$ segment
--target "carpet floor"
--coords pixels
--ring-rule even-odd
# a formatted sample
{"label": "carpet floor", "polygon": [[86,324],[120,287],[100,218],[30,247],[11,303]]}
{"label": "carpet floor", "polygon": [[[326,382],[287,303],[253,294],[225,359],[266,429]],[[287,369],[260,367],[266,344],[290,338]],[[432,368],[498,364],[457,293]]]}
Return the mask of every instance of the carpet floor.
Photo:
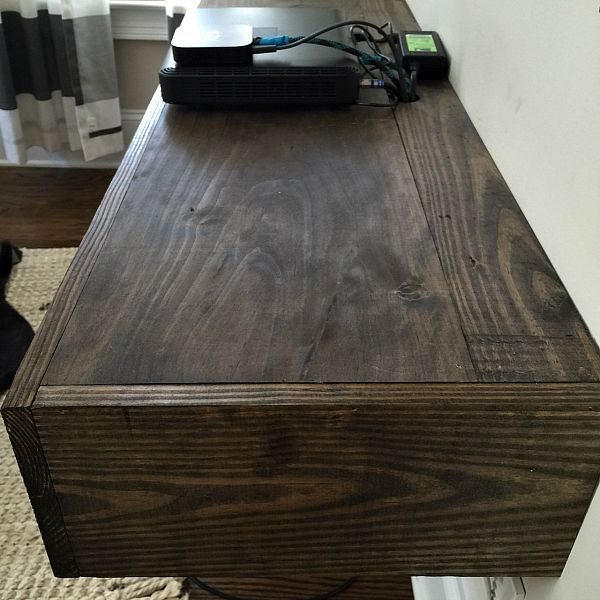
{"label": "carpet floor", "polygon": [[[182,580],[170,578],[80,579],[57,579],[52,574],[34,516],[4,427],[0,424],[0,600],[187,600],[187,594],[182,588]],[[23,261],[14,269],[7,293],[8,301],[30,322],[34,329],[38,328],[75,253],[75,249],[69,248],[36,250],[23,249]]]}

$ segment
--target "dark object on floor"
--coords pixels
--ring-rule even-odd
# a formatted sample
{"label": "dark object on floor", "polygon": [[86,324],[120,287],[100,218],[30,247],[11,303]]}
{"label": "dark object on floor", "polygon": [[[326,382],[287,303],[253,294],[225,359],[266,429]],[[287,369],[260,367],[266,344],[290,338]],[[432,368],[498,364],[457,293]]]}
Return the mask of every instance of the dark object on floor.
{"label": "dark object on floor", "polygon": [[2,242],[0,248],[0,391],[4,391],[10,387],[16,372],[34,336],[33,330],[29,323],[6,301],[5,293],[13,265],[21,261],[22,255],[21,251],[7,242]]}

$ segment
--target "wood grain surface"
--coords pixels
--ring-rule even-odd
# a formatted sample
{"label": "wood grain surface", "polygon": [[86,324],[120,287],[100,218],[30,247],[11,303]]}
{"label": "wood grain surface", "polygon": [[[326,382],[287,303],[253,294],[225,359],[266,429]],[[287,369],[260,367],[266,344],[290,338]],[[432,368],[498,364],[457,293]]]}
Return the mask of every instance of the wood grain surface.
{"label": "wood grain surface", "polygon": [[4,408],[2,414],[30,500],[54,574],[59,577],[78,577],[79,573],[65,527],[61,510],[46,461],[44,451],[38,435],[31,408]]}
{"label": "wood grain surface", "polygon": [[[421,101],[392,111],[367,108],[211,111],[164,107],[157,95],[24,362],[3,411],[55,570],[60,575],[199,575],[271,597],[265,589],[277,578],[294,588],[304,572],[313,581],[412,575],[560,575],[587,508],[600,473],[600,353],[448,82],[421,85]],[[394,22],[396,29],[416,27],[405,3],[398,0],[339,0],[343,16]],[[296,1],[229,0],[204,5],[298,5]],[[367,589],[354,597],[387,598],[385,588],[379,596]]]}
{"label": "wood grain surface", "polygon": [[87,281],[93,266],[101,251],[122,201],[135,177],[134,174],[164,105],[157,91],[102,202],[62,283],[22,363],[2,408],[17,407],[26,407],[31,405],[52,356],[69,320],[72,312]]}
{"label": "wood grain surface", "polygon": [[[307,576],[267,578],[249,577],[211,579],[204,582],[211,586],[229,594],[233,594],[241,600],[308,600],[317,597],[321,597],[329,591],[336,588],[345,581],[339,578]],[[341,600],[413,600],[411,577],[392,577],[388,576],[376,577],[363,576],[354,578],[352,585],[335,598]],[[188,586],[190,600],[212,600],[214,596],[195,587]]]}
{"label": "wood grain surface", "polygon": [[111,169],[48,168],[12,167],[1,166],[0,171],[0,238],[9,240],[17,246],[31,248],[54,247],[74,247],[79,245],[116,171]]}
{"label": "wood grain surface", "polygon": [[98,255],[120,204],[131,182],[131,178],[156,121],[157,114],[163,107],[160,96],[156,94],[104,199],[56,296],[21,365],[10,390],[3,403],[1,412],[24,480],[49,557],[54,574],[59,577],[78,577],[77,565],[73,561],[61,509],[56,499],[51,475],[48,471],[44,454],[30,409],[45,371]]}
{"label": "wood grain surface", "polygon": [[600,365],[598,350],[572,302],[454,92],[446,81],[421,85],[421,93],[425,101],[397,108],[396,117],[427,218],[452,296],[460,316],[473,361],[481,381],[599,381]]}
{"label": "wood grain surface", "polygon": [[179,391],[163,386],[101,386],[93,397],[93,387],[41,388],[33,413],[61,505],[76,560],[82,575],[187,575],[235,577],[241,571],[269,576],[365,574],[560,575],[597,482],[600,460],[600,390],[598,384],[508,385],[504,384],[384,385],[283,385],[183,386]]}
{"label": "wood grain surface", "polygon": [[[570,299],[450,86],[446,83],[423,84],[420,102],[390,110],[195,111],[170,106],[158,124],[110,235],[44,378],[46,384],[121,384],[308,381],[321,382],[403,382],[414,381],[551,382],[600,380],[600,355]],[[367,0],[336,4],[344,14],[415,27],[405,3]]]}
{"label": "wood grain surface", "polygon": [[128,194],[43,380],[47,384],[83,384],[317,381],[340,382],[381,381],[475,381],[467,348],[391,113],[371,109],[217,112],[169,108],[154,130],[152,144],[140,162],[137,183]]}

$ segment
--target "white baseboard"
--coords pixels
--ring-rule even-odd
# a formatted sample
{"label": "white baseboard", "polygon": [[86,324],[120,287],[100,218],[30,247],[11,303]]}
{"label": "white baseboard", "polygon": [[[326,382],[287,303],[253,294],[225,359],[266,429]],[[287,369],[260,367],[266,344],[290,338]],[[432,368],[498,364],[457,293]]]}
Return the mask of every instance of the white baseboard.
{"label": "white baseboard", "polygon": [[[87,162],[83,158],[81,152],[77,152],[69,151],[50,153],[40,148],[33,148],[28,151],[29,160],[22,166],[29,167],[76,168],[117,168],[122,160],[124,152],[117,154]],[[128,146],[145,112],[141,110],[130,110],[124,109],[121,113],[124,137],[126,147]],[[0,167],[5,166],[16,166],[6,159],[0,146]]]}
{"label": "white baseboard", "polygon": [[525,600],[526,595],[521,579],[517,577],[494,577],[490,578],[482,577],[412,577],[412,583],[415,600]]}
{"label": "white baseboard", "polygon": [[82,159],[79,161],[75,159],[61,160],[52,158],[48,159],[29,159],[26,164],[20,165],[16,165],[4,158],[0,158],[0,168],[4,167],[35,168],[76,168],[99,169],[116,169],[120,163],[120,160],[103,160],[99,159],[94,161],[87,162]]}
{"label": "white baseboard", "polygon": [[143,1],[129,2],[125,0],[111,0],[111,15],[113,38],[121,40],[147,40],[168,41],[167,22],[164,3],[153,1]]}
{"label": "white baseboard", "polygon": [[491,596],[491,590],[490,583],[488,578],[468,578],[446,577],[413,577],[412,580],[415,600],[490,600]]}

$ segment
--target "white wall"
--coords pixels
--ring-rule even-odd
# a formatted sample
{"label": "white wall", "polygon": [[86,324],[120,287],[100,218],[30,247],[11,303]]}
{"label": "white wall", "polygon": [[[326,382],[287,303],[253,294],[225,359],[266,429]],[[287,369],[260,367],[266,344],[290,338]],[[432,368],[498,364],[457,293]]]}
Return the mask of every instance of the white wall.
{"label": "white wall", "polygon": [[451,80],[476,127],[597,340],[600,335],[600,20],[598,0],[408,0],[422,28],[438,30],[453,60]]}
{"label": "white wall", "polygon": [[[440,33],[452,60],[451,81],[482,138],[597,341],[600,341],[600,20],[598,0],[407,0],[423,29],[434,29]],[[528,600],[598,600],[600,596],[600,494],[596,494],[561,580],[525,579]]]}

